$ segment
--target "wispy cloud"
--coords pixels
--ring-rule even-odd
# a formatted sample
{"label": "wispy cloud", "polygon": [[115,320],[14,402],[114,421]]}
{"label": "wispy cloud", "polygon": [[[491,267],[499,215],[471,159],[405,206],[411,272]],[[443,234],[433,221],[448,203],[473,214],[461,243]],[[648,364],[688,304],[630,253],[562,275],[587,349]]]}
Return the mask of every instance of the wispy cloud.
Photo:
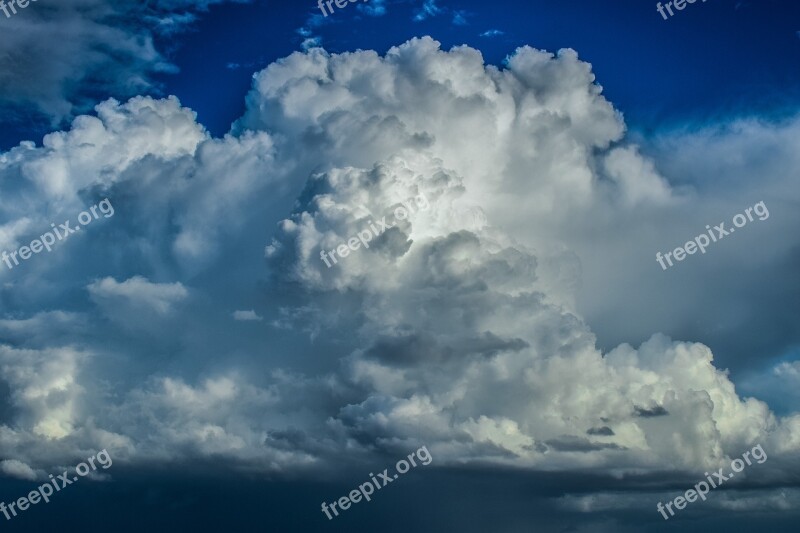
{"label": "wispy cloud", "polygon": [[305,51],[309,50],[309,49],[321,46],[322,38],[319,36],[313,36],[315,37],[310,37],[303,40],[301,44],[301,48]]}
{"label": "wispy cloud", "polygon": [[469,24],[467,20],[468,12],[464,10],[454,10],[453,15],[452,24],[458,26],[465,26]]}
{"label": "wispy cloud", "polygon": [[[154,78],[159,74],[177,72],[177,68],[159,46],[160,38],[173,36],[188,29],[197,20],[196,12],[208,10],[209,5],[248,0],[174,0],[154,2],[142,2],[135,0],[63,0],[58,2],[38,6],[26,15],[3,19],[5,39],[0,39],[0,111],[7,121],[14,118],[19,109],[24,108],[27,121],[32,111],[48,118],[54,126],[77,113],[86,112],[98,102],[85,96],[89,92],[128,97],[159,88]],[[57,42],[58,46],[44,45]]]}
{"label": "wispy cloud", "polygon": [[435,0],[424,0],[422,5],[416,12],[412,20],[418,21],[422,21],[428,18],[434,17],[444,12],[444,10],[438,6],[436,4]]}
{"label": "wispy cloud", "polygon": [[383,16],[387,14],[387,0],[369,0],[369,3],[361,3],[357,4],[357,10],[369,16],[378,17]]}
{"label": "wispy cloud", "polygon": [[480,34],[481,37],[494,37],[504,35],[505,32],[495,29],[490,29]]}

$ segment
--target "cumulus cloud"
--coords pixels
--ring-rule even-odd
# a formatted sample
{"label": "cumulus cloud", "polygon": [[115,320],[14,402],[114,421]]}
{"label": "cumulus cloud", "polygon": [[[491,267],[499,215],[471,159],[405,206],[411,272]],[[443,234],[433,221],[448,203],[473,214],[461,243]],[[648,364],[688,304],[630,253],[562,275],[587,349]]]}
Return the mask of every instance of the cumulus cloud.
{"label": "cumulus cloud", "polygon": [[[589,470],[610,476],[668,471],[695,472],[720,466],[758,441],[770,455],[772,481],[792,475],[791,460],[800,449],[800,416],[777,417],[762,400],[742,397],[708,346],[651,332],[644,338],[602,351],[578,300],[584,278],[601,273],[585,237],[589,227],[632,232],[685,212],[704,192],[675,187],[643,149],[626,136],[622,115],[605,99],[589,65],[570,49],[553,54],[525,46],[509,57],[506,69],[484,64],[480,51],[464,46],[445,51],[430,37],[394,46],[382,57],[372,50],[332,55],[319,47],[279,60],[255,76],[244,115],[223,139],[212,139],[175,98],[104,102],[93,117],[78,117],[69,131],[50,134],[42,148],[27,142],[0,156],[0,221],[12,243],[55,213],[66,212],[102,191],[118,209],[111,225],[26,272],[2,273],[7,310],[0,331],[33,329],[51,312],[77,327],[65,335],[39,335],[33,347],[20,335],[0,352],[13,407],[0,433],[0,443],[15,459],[40,468],[86,446],[104,448],[121,461],[207,457],[232,460],[243,468],[286,472],[337,466],[364,456],[427,445],[440,464],[502,464],[514,468],[559,471]],[[430,207],[394,224],[329,269],[319,254],[348,241],[369,223],[391,217],[400,203],[423,194]],[[253,328],[229,320],[240,320],[264,320],[265,327]],[[34,290],[34,274],[48,290]],[[603,247],[617,236],[596,238]],[[106,328],[85,327],[100,319]]]}

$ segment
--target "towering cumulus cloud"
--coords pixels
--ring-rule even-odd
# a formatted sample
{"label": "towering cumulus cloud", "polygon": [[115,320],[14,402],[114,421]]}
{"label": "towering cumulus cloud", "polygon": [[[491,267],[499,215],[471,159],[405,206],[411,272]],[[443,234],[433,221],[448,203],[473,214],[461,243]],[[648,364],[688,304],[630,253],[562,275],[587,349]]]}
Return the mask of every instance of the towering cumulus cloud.
{"label": "towering cumulus cloud", "polygon": [[[387,453],[427,445],[439,465],[487,462],[522,468],[605,472],[713,469],[760,442],[775,465],[800,449],[800,417],[777,418],[762,401],[741,398],[705,345],[671,340],[657,333],[637,348],[624,344],[604,354],[576,306],[576,292],[585,268],[565,237],[573,220],[678,208],[686,199],[672,188],[635,146],[625,143],[623,118],[601,94],[590,68],[569,49],[554,55],[527,47],[516,50],[503,69],[485,65],[479,51],[463,46],[445,52],[429,37],[391,48],[383,58],[370,50],[333,56],[318,48],[282,59],[256,75],[244,115],[224,139],[213,139],[175,99],[136,98],[124,104],[110,101],[98,106],[97,116],[76,118],[70,131],[50,134],[41,148],[26,142],[0,157],[0,244],[8,248],[101,195],[113,201],[117,215],[73,242],[3,277],[0,363],[12,403],[0,432],[0,445],[24,476],[85,447],[106,448],[117,462],[146,462],[151,458],[222,457],[257,470],[293,471],[311,465],[340,465],[377,450]],[[319,254],[347,241],[373,221],[394,219],[398,205],[422,194],[429,203],[329,269]],[[264,320],[232,319],[241,308]]]}

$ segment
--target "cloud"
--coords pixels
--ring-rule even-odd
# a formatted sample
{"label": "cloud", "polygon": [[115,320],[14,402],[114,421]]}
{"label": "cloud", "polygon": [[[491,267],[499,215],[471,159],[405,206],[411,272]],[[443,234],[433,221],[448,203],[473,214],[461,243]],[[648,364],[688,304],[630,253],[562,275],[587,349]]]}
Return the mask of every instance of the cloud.
{"label": "cloud", "polygon": [[387,14],[387,0],[370,0],[368,4],[357,4],[357,9],[361,12],[373,17],[379,17],[383,16]]}
{"label": "cloud", "polygon": [[[0,367],[2,371],[3,379],[12,390],[11,399],[12,405],[16,412],[16,419],[24,428],[25,440],[38,437],[57,441],[71,435],[76,429],[76,424],[83,423],[78,421],[78,401],[83,392],[79,375],[81,365],[90,354],[70,348],[50,348],[42,350],[20,349],[5,345],[0,345]],[[13,436],[13,432],[6,432],[0,439],[4,444],[4,448],[9,450],[23,443],[23,438]]]}
{"label": "cloud", "polygon": [[330,16],[330,13],[324,14],[317,12],[313,12],[306,20],[305,25],[294,31],[303,38],[300,47],[305,51],[315,47],[319,47],[322,42],[322,37],[313,34],[325,25],[336,23],[336,19]]}
{"label": "cloud", "polygon": [[110,277],[94,282],[87,286],[92,299],[100,305],[110,307],[129,307],[138,311],[153,312],[164,315],[171,312],[174,304],[185,299],[189,294],[186,288],[179,282],[170,284],[162,283],[152,283],[138,275],[123,282],[118,282]]}
{"label": "cloud", "polygon": [[649,204],[656,204],[669,202],[673,195],[670,186],[664,178],[658,174],[652,161],[640,157],[635,147],[626,147],[611,150],[605,160],[605,166],[608,176],[618,184],[619,188],[628,204],[635,204],[646,199]]}
{"label": "cloud", "polygon": [[[184,31],[195,19],[193,12],[202,11],[225,0],[161,0],[147,4],[126,0],[110,3],[99,0],[64,0],[59,2],[31,4],[23,15],[4,20],[4,38],[0,44],[0,107],[8,121],[32,108],[48,118],[55,125],[72,116],[75,111],[84,112],[91,108],[97,95],[115,94],[127,97],[156,89],[153,74],[175,71],[176,67],[156,47],[154,38]],[[59,46],[49,46],[50,42],[58,42]]]}
{"label": "cloud", "polygon": [[[784,512],[795,508],[800,501],[800,492],[796,489],[740,490],[730,489],[722,491],[716,491],[703,502],[703,513],[726,511],[727,512],[742,513],[747,511],[770,512]],[[678,492],[627,494],[600,492],[588,495],[568,495],[558,499],[558,507],[582,513],[593,513],[631,509],[653,508],[653,502],[664,502],[673,500]],[[695,513],[701,510],[690,508]]]}
{"label": "cloud", "polygon": [[236,310],[232,315],[235,320],[240,321],[260,321],[264,319],[257,315],[255,311],[251,310]]}
{"label": "cloud", "polygon": [[500,36],[506,34],[503,31],[495,29],[490,29],[480,34],[481,37],[493,37]]}
{"label": "cloud", "polygon": [[415,21],[422,21],[436,16],[444,12],[443,9],[436,5],[436,0],[423,0],[422,6],[417,10],[413,19]]}
{"label": "cloud", "polygon": [[[502,465],[513,469],[587,473],[625,480],[666,472],[679,476],[720,466],[758,441],[770,455],[770,468],[752,472],[780,483],[797,474],[791,458],[800,448],[800,416],[776,416],[764,402],[740,395],[708,346],[649,331],[644,338],[602,349],[583,312],[582,283],[606,279],[601,255],[623,276],[633,270],[616,259],[646,252],[663,236],[652,229],[669,220],[690,229],[710,214],[697,209],[713,193],[674,184],[645,148],[626,136],[623,117],[603,95],[590,66],[569,49],[554,54],[524,46],[513,52],[504,69],[485,64],[479,51],[463,45],[446,51],[429,36],[391,48],[384,56],[370,50],[335,55],[316,47],[274,62],[254,77],[245,113],[225,138],[211,138],[176,98],[108,101],[97,107],[97,116],[77,117],[69,130],[48,135],[42,148],[26,142],[0,156],[0,221],[10,243],[60,213],[73,213],[102,192],[118,210],[112,222],[24,272],[2,272],[3,331],[18,332],[0,354],[12,402],[0,438],[8,456],[41,469],[87,447],[105,448],[123,463],[212,458],[249,470],[292,473],[341,468],[375,454],[391,454],[426,444],[441,465]],[[431,205],[395,225],[330,269],[319,257],[419,194]],[[748,138],[782,140],[774,169],[793,162],[791,126],[744,130],[713,141],[734,146]],[[624,298],[647,291],[640,279],[665,279],[659,270],[649,277],[611,284]],[[60,329],[27,339],[20,331],[43,327],[45,313],[61,313]],[[711,151],[692,154],[699,169],[723,158]],[[231,308],[235,318],[263,318],[265,328],[231,324]],[[768,187],[789,187],[784,174]],[[753,154],[739,165],[765,164]],[[721,212],[733,204],[720,198]]]}
{"label": "cloud", "polygon": [[319,47],[321,43],[321,37],[316,36],[316,37],[305,38],[301,44],[301,48],[306,51],[312,48]]}
{"label": "cloud", "polygon": [[775,375],[781,377],[785,376],[792,379],[800,380],[800,361],[795,361],[793,362],[784,362],[774,368]]}
{"label": "cloud", "polygon": [[11,477],[32,481],[37,479],[36,473],[26,464],[20,461],[12,459],[13,460],[6,460],[0,461],[0,471]]}
{"label": "cloud", "polygon": [[470,14],[464,10],[453,10],[453,17],[452,24],[458,26],[464,26],[469,25],[467,18]]}
{"label": "cloud", "polygon": [[[570,465],[578,448],[555,443],[579,441],[587,463],[613,465],[622,456],[645,463],[698,468],[715,464],[757,435],[767,436],[779,424],[761,401],[739,399],[727,377],[713,366],[711,353],[706,346],[654,336],[637,350],[623,345],[605,356],[594,347],[592,334],[575,312],[575,301],[563,287],[574,278],[574,262],[551,248],[547,239],[529,239],[518,217],[555,218],[562,224],[580,212],[586,221],[601,212],[606,201],[620,211],[682,207],[689,197],[671,187],[634,145],[612,148],[625,131],[620,117],[602,97],[587,66],[569,49],[556,56],[524,47],[510,58],[508,71],[485,70],[479,56],[465,46],[442,53],[432,40],[420,39],[390,50],[382,62],[367,52],[329,56],[323,52],[292,56],[282,65],[268,68],[257,78],[248,113],[238,126],[287,133],[310,128],[328,171],[314,176],[303,194],[307,204],[296,209],[268,249],[268,260],[280,279],[307,287],[311,301],[330,291],[358,295],[366,319],[359,330],[366,346],[349,357],[349,380],[372,393],[360,404],[349,404],[340,423],[342,429],[384,440],[420,438],[455,443],[458,434],[478,423],[514,428],[515,440],[499,435],[456,448],[454,456],[538,463],[547,454],[549,464]],[[353,235],[370,218],[381,219],[401,198],[421,192],[432,201],[431,215],[398,228],[342,262],[341,268],[327,269],[318,254]],[[521,339],[525,348],[472,356],[458,341],[475,336],[477,330],[501,339]],[[522,409],[509,419],[510,397],[531,397],[543,400],[539,413],[561,406],[563,424],[552,423]],[[410,105],[397,106],[398,94],[386,89],[399,84],[407,57],[414,57],[418,72],[427,72],[430,88],[417,84],[401,93]],[[370,67],[373,79],[385,80],[378,91],[351,82],[343,63]],[[374,133],[365,134],[350,125],[392,124],[391,149]],[[365,150],[379,159],[371,168],[350,168],[338,160],[360,162]],[[437,301],[457,302],[436,318],[418,310],[439,308]],[[614,434],[586,439],[587,430],[605,424]],[[501,228],[542,249],[536,252],[502,233]],[[474,129],[461,122],[465,116],[487,117]],[[565,335],[543,344],[539,329]],[[575,395],[578,390],[594,391],[584,404]],[[385,352],[387,344],[393,346],[390,361],[373,355]],[[568,368],[583,368],[583,377],[563,373]],[[443,65],[460,64],[457,78]],[[675,423],[690,411],[693,415],[690,424]],[[592,412],[600,396],[605,410]],[[463,132],[454,143],[447,133]],[[349,151],[350,144],[359,145],[359,155]],[[484,317],[483,309],[493,309],[492,317]],[[290,120],[292,130],[280,130]]]}

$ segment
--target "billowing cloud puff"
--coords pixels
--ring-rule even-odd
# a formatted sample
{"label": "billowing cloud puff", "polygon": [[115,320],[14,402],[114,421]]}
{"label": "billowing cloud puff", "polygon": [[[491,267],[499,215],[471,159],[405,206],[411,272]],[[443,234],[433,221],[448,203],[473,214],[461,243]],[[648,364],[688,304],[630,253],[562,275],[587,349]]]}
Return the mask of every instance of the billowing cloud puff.
{"label": "billowing cloud puff", "polygon": [[[440,442],[452,460],[470,458],[555,467],[585,466],[709,468],[733,452],[776,429],[776,421],[763,402],[739,399],[728,377],[713,366],[711,353],[704,345],[676,343],[658,335],[636,350],[623,345],[604,357],[594,346],[594,337],[580,318],[548,297],[550,280],[538,277],[538,261],[569,265],[569,259],[539,256],[485,224],[485,217],[464,216],[477,206],[458,205],[463,182],[437,167],[418,167],[396,158],[369,171],[335,170],[311,183],[309,208],[283,223],[281,235],[267,250],[275,271],[288,280],[303,283],[311,293],[338,291],[358,301],[364,317],[359,332],[365,346],[346,359],[346,378],[363,390],[364,398],[343,408],[336,424],[355,435],[367,432],[380,440]],[[343,258],[331,269],[320,259],[319,252],[345,242],[372,219],[377,220],[413,194],[426,197],[431,207]]]}
{"label": "billowing cloud puff", "polygon": [[[117,214],[21,270],[3,271],[0,365],[13,402],[0,434],[9,456],[39,469],[85,448],[107,448],[116,460],[131,463],[192,457],[228,459],[245,468],[283,472],[340,465],[367,455],[428,445],[440,465],[487,463],[542,470],[587,470],[612,475],[670,470],[695,471],[716,467],[758,442],[770,453],[770,465],[787,465],[800,448],[800,416],[777,417],[763,401],[740,396],[705,344],[672,340],[654,330],[643,340],[602,351],[580,308],[581,279],[601,274],[578,233],[589,225],[623,228],[632,219],[645,229],[662,217],[680,215],[702,192],[675,188],[638,146],[625,141],[623,118],[603,96],[588,65],[569,49],[554,55],[528,47],[517,49],[503,69],[485,65],[479,51],[464,46],[443,52],[435,40],[422,37],[391,49],[382,57],[371,51],[332,55],[318,48],[288,56],[256,75],[245,114],[224,139],[211,138],[175,98],[100,104],[96,117],[79,117],[70,131],[51,134],[42,148],[27,142],[0,156],[0,233],[6,246],[15,246],[59,216],[72,216],[102,194],[113,202]],[[50,316],[57,326],[27,338]],[[775,468],[773,480],[794,474]]]}
{"label": "billowing cloud puff", "polygon": [[79,379],[80,368],[87,355],[73,349],[63,348],[44,350],[16,349],[3,345],[0,349],[0,362],[3,378],[12,391],[11,400],[12,408],[17,411],[15,418],[21,425],[37,436],[49,439],[60,439],[69,435],[75,430],[77,414],[78,401],[82,391]]}

